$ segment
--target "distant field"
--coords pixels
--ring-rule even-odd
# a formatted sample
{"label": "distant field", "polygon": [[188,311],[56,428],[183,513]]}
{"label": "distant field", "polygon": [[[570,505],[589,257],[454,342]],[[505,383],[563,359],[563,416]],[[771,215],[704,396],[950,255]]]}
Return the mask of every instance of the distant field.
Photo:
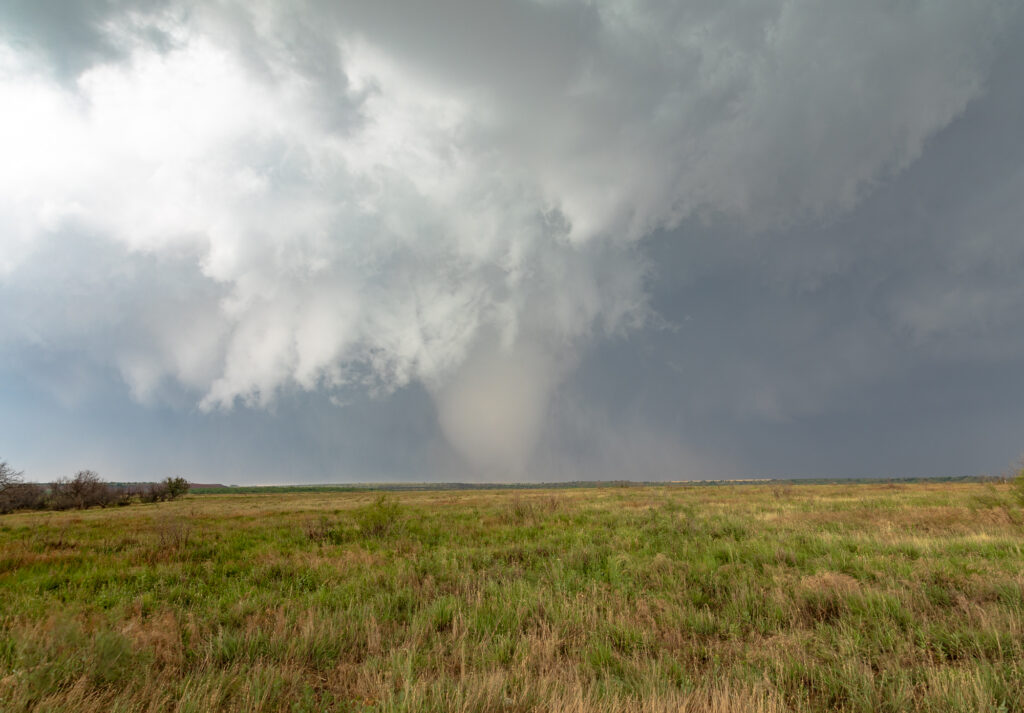
{"label": "distant field", "polygon": [[[445,482],[407,483],[366,483],[303,485],[251,485],[247,486],[200,484],[193,484],[191,491],[195,494],[246,494],[380,491],[385,492],[471,490],[557,490],[587,488],[666,486],[666,482],[600,481],[562,481],[551,483],[540,483],[526,482],[501,484]],[[991,476],[958,476],[925,479],[915,478],[898,479],[882,478],[816,479],[808,478],[788,480],[747,478],[743,479],[691,481],[667,481],[672,485],[695,485],[714,486],[744,484],[769,484],[777,486],[801,484],[880,484],[884,483],[907,484],[922,482],[938,483],[943,482],[995,482]]]}
{"label": "distant field", "polygon": [[720,485],[481,491],[244,493],[191,495],[182,501],[80,512],[37,512],[0,516],[0,711],[718,711],[1024,711],[1024,514],[1004,485],[974,482],[904,483]]}

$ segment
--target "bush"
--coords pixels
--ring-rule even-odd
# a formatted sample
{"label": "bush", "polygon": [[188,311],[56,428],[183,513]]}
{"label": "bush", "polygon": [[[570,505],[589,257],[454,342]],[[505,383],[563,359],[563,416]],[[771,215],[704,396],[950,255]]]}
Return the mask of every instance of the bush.
{"label": "bush", "polygon": [[43,509],[46,504],[46,491],[44,487],[35,483],[18,483],[9,488],[0,498],[0,513],[18,509]]}
{"label": "bush", "polygon": [[22,482],[22,472],[16,471],[5,462],[0,462],[0,513],[6,513],[20,509],[39,509],[45,504],[45,489],[38,484]]}
{"label": "bush", "polygon": [[78,471],[72,480],[62,479],[55,482],[51,486],[47,504],[53,509],[59,510],[72,509],[85,509],[95,506],[105,507],[114,503],[118,500],[118,493],[110,486],[99,478],[98,474],[90,470]]}
{"label": "bush", "polygon": [[401,508],[397,502],[386,495],[380,495],[372,505],[366,506],[355,511],[354,515],[362,536],[376,538],[383,538],[395,533],[399,529]]}
{"label": "bush", "polygon": [[176,499],[189,492],[190,484],[184,477],[170,477],[159,483],[150,484],[142,488],[123,485],[116,487],[101,480],[95,471],[89,470],[78,471],[72,479],[64,478],[51,483],[48,488],[37,484],[22,482],[21,472],[15,470],[5,462],[0,462],[0,514],[19,509],[40,509],[47,508],[56,510],[85,509],[96,506],[105,507],[113,505],[126,506],[138,499],[143,502],[158,502]]}
{"label": "bush", "polygon": [[165,501],[170,499],[170,491],[166,482],[151,483],[143,490],[140,496],[141,501],[147,503],[153,503]]}
{"label": "bush", "polygon": [[142,502],[153,503],[173,500],[185,494],[189,491],[190,485],[186,479],[179,477],[168,477],[163,482],[149,484],[140,494],[140,498]]}
{"label": "bush", "polygon": [[181,496],[187,494],[190,488],[190,484],[185,478],[177,477],[172,478],[170,477],[164,481],[168,491],[170,499],[176,499]]}
{"label": "bush", "polygon": [[133,503],[137,496],[141,496],[141,492],[136,488],[128,486],[123,486],[116,489],[116,499],[115,504],[120,507],[126,506]]}

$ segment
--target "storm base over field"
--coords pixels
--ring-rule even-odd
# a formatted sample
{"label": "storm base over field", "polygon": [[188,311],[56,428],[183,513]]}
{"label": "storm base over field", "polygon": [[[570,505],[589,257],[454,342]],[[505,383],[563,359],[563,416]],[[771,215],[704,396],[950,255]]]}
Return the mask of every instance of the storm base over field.
{"label": "storm base over field", "polygon": [[1024,12],[1017,2],[864,2],[828,7],[808,2],[442,2],[438,3],[109,1],[85,4],[15,0],[0,9],[0,455],[35,480],[49,480],[88,466],[117,481],[182,473],[197,481],[249,483],[396,480],[529,480],[961,475],[1001,471],[1024,450],[1024,77]]}

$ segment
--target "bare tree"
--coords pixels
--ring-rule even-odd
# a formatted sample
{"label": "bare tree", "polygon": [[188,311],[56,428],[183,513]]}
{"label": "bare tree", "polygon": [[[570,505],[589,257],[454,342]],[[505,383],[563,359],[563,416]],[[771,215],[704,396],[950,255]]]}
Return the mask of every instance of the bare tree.
{"label": "bare tree", "polygon": [[19,509],[37,509],[43,505],[45,498],[45,490],[37,484],[23,482],[22,477],[23,473],[15,470],[5,461],[0,463],[0,513],[6,513]]}
{"label": "bare tree", "polygon": [[113,503],[117,500],[117,495],[109,485],[100,479],[96,472],[89,470],[81,470],[71,479],[61,479],[51,485],[50,500],[50,506],[55,509],[85,509],[96,505],[104,507]]}
{"label": "bare tree", "polygon": [[21,477],[23,473],[20,471],[16,471],[5,461],[0,461],[0,491],[12,484],[21,482]]}

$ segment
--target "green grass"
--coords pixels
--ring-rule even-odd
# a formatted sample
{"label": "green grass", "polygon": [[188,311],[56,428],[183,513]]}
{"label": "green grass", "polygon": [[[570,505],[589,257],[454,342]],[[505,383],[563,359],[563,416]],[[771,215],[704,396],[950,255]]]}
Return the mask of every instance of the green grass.
{"label": "green grass", "polygon": [[21,513],[0,517],[0,710],[9,711],[662,711],[1024,711],[1024,514],[1006,485],[974,482],[939,483],[786,484],[388,493],[329,491],[192,495],[179,502],[70,513]]}

